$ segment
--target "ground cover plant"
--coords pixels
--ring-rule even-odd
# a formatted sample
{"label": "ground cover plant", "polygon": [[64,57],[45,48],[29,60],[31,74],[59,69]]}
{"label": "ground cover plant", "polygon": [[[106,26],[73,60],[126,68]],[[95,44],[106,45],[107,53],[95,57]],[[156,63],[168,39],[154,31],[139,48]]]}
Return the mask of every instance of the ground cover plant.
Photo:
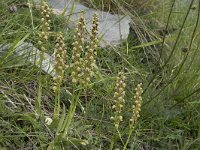
{"label": "ground cover plant", "polygon": [[[69,20],[53,14],[49,5],[45,1],[41,1],[40,5],[36,6],[32,0],[0,0],[0,108],[0,149],[50,149],[86,149],[134,149],[138,150],[161,149],[166,150],[170,149],[193,150],[200,150],[200,119],[199,112],[200,84],[199,80],[200,66],[199,59],[200,55],[199,48],[199,24],[200,0],[164,0],[158,1],[154,0],[144,1],[129,0],[119,1],[85,1],[89,7],[100,8],[116,13],[129,15],[132,19],[131,24],[130,34],[127,40],[117,47],[103,48],[98,47],[98,43],[101,38],[98,34],[98,16],[94,14],[92,21],[93,25],[89,33],[90,42],[84,40],[85,28],[84,14],[79,18],[75,29],[66,30]],[[39,67],[15,54],[16,48],[24,42],[32,43],[36,47],[41,50],[39,59],[35,62]],[[44,59],[44,52],[54,56],[54,77],[42,71],[42,63]],[[2,45],[11,43],[10,48],[6,51],[2,51]],[[143,8],[134,11],[129,8]],[[148,12],[144,11],[147,7]]]}

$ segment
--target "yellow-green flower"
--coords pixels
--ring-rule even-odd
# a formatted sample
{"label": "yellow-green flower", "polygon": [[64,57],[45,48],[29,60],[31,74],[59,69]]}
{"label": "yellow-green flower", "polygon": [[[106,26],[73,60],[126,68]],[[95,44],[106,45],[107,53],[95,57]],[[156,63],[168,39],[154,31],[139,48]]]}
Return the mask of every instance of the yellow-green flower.
{"label": "yellow-green flower", "polygon": [[81,56],[83,49],[83,45],[84,41],[83,34],[85,27],[85,19],[82,14],[81,16],[78,23],[77,22],[75,37],[74,35],[75,42],[73,44],[73,50],[72,59],[72,63],[71,68],[72,66],[72,72],[71,77],[72,75],[72,81],[73,83],[77,83],[80,82],[81,71],[82,65],[82,61]]}
{"label": "yellow-green flower", "polygon": [[45,45],[49,38],[50,23],[49,25],[50,21],[51,23],[50,19],[50,15],[51,11],[47,3],[45,2],[43,2],[41,6],[41,16],[42,14],[41,22],[41,26],[42,30],[39,34],[40,39],[38,43],[41,47],[42,52],[43,51],[46,51],[46,48],[43,46],[41,45]]}
{"label": "yellow-green flower", "polygon": [[114,120],[114,124],[116,128],[118,128],[120,123],[123,119],[123,118],[121,114],[123,107],[125,103],[125,98],[124,100],[125,92],[125,86],[126,88],[125,80],[125,76],[123,72],[119,72],[118,74],[115,90],[114,96],[114,100],[115,104],[111,107],[114,109],[115,116],[111,117],[112,120]]}
{"label": "yellow-green flower", "polygon": [[54,68],[56,76],[55,74],[55,77],[53,78],[54,80],[54,85],[53,89],[56,93],[56,91],[61,84],[64,77],[66,68],[67,66],[66,67],[67,52],[65,46],[63,35],[60,31],[57,35],[55,50],[54,54],[55,56],[55,63],[54,61],[55,65]]}
{"label": "yellow-green flower", "polygon": [[92,27],[90,33],[90,39],[89,46],[85,47],[87,48],[87,52],[86,52],[84,61],[83,65],[84,63],[84,68],[82,82],[83,85],[88,85],[90,83],[92,76],[93,78],[94,73],[93,69],[95,62],[95,57],[97,54],[96,50],[97,46],[98,38],[97,40],[98,30],[98,18],[96,14],[94,14],[92,23]]}
{"label": "yellow-green flower", "polygon": [[140,83],[140,85],[139,83],[135,89],[135,95],[134,97],[135,103],[132,107],[133,111],[132,118],[130,120],[131,124],[134,125],[140,116],[141,107],[142,101],[142,96],[141,96],[143,92],[143,90],[141,86],[142,86],[142,83]]}

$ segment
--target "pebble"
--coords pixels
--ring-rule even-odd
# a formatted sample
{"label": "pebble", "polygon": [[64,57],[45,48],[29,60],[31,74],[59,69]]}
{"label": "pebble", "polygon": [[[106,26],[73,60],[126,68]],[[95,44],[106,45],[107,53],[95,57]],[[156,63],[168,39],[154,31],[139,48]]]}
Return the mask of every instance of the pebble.
{"label": "pebble", "polygon": [[17,12],[17,7],[14,5],[8,7],[8,11],[11,13],[13,13]]}

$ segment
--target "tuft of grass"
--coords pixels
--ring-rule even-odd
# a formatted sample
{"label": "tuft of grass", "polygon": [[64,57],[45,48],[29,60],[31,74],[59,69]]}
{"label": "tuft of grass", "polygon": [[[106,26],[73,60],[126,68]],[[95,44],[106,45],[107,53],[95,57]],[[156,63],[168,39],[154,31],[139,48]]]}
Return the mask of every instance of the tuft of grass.
{"label": "tuft of grass", "polygon": [[139,0],[141,1],[135,0],[104,0],[100,1],[96,0],[78,0],[82,3],[96,9],[100,9],[104,11],[109,11],[113,13],[122,13],[120,9],[121,8],[129,10],[131,13],[135,12],[142,13],[146,13],[152,9],[153,9],[153,4],[155,7],[155,3],[156,4],[154,0]]}
{"label": "tuft of grass", "polygon": [[[53,121],[50,126],[46,121],[51,121],[54,112],[55,104],[55,95],[51,87],[54,82],[53,78],[43,72],[38,68],[27,62],[21,61],[21,57],[14,55],[16,47],[25,41],[33,43],[34,46],[39,48],[38,41],[38,32],[41,28],[41,24],[40,20],[42,16],[37,8],[24,7],[20,4],[26,3],[26,0],[1,0],[0,5],[0,44],[11,43],[11,48],[6,52],[0,52],[0,126],[1,130],[0,135],[0,149],[84,149],[123,149],[200,149],[199,142],[200,136],[199,93],[200,85],[199,70],[200,66],[199,59],[199,21],[200,3],[194,0],[182,2],[182,0],[167,1],[163,0],[156,4],[151,10],[152,12],[145,15],[138,10],[136,14],[132,6],[137,6],[137,8],[144,8],[157,2],[156,0],[146,1],[141,5],[141,1],[130,0],[124,1],[100,1],[86,1],[91,5],[116,12],[120,9],[120,13],[125,14],[130,16],[132,20],[131,25],[132,27],[129,38],[119,47],[112,47],[104,49],[100,48],[96,48],[96,65],[93,66],[94,74],[88,87],[77,86],[71,87],[70,68],[67,73],[68,77],[64,78],[60,89],[60,103],[62,107],[58,121]],[[126,80],[126,85],[125,89],[126,93],[124,97],[126,101],[123,110],[120,114],[123,118],[117,131],[110,117],[114,114],[112,107],[114,103],[113,96],[118,72],[123,69]],[[132,88],[142,81],[144,92],[142,96],[143,100],[140,117],[134,125],[134,130],[130,130],[129,126],[131,117],[133,116],[132,101],[135,92]],[[54,47],[56,40],[54,32],[65,31],[67,21],[62,18],[52,15],[51,31],[52,35],[48,43],[49,54],[53,53]],[[35,117],[35,100],[38,94],[38,84],[37,80],[40,74],[41,78],[42,89],[41,102],[41,108],[43,115],[39,118]],[[67,47],[69,57],[73,52],[72,47],[74,30],[63,33],[63,40]],[[16,5],[18,9],[16,13],[11,13],[6,9],[12,5]]]}

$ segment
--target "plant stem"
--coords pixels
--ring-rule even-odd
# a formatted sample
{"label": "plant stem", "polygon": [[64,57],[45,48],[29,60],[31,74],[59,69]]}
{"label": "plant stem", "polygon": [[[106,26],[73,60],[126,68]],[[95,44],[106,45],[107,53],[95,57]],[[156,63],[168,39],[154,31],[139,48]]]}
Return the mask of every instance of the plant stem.
{"label": "plant stem", "polygon": [[73,94],[70,107],[67,117],[67,118],[64,124],[64,132],[62,137],[66,137],[68,133],[68,130],[70,126],[72,119],[74,116],[74,115],[76,108],[80,93],[80,92],[76,95],[74,91]]}
{"label": "plant stem", "polygon": [[114,149],[113,148],[114,142],[115,137],[114,139],[115,135],[114,136],[113,134],[112,139],[110,147],[110,150]]}
{"label": "plant stem", "polygon": [[60,111],[60,84],[56,87],[58,88],[56,92],[55,102],[54,113],[54,119],[57,120],[58,120]]}
{"label": "plant stem", "polygon": [[123,150],[127,150],[126,149],[127,146],[133,131],[134,131],[134,127],[130,125],[130,128],[128,138],[124,146]]}
{"label": "plant stem", "polygon": [[39,66],[39,73],[38,88],[38,93],[37,100],[35,102],[35,106],[36,116],[39,116],[40,118],[41,114],[41,104],[42,90],[42,64],[44,56],[44,52],[42,52],[40,53]]}
{"label": "plant stem", "polygon": [[[115,130],[117,130],[117,134],[115,134],[113,135],[112,140],[110,147],[110,150],[112,150],[115,142],[115,140],[118,133],[119,138],[124,146],[124,143],[122,139],[121,135],[118,129]],[[118,138],[118,137],[117,136],[117,138]]]}
{"label": "plant stem", "polygon": [[124,140],[123,142],[122,137],[118,129],[117,130],[118,134],[121,141],[124,146]]}

